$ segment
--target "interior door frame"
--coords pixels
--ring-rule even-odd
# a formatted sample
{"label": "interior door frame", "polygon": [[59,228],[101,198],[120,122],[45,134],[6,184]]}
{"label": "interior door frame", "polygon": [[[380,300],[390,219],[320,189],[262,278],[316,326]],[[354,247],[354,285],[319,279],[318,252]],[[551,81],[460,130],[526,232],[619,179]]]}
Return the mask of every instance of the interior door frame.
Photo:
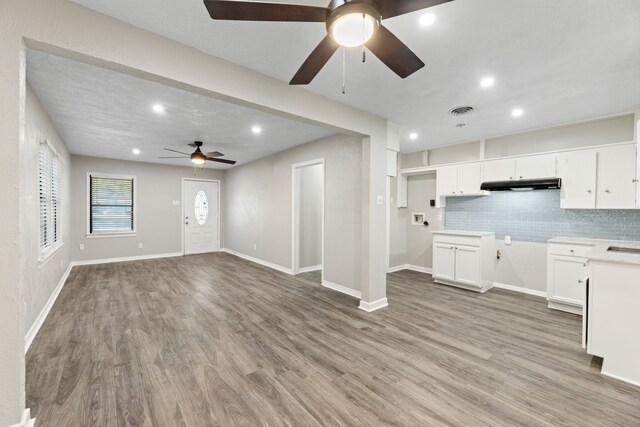
{"label": "interior door frame", "polygon": [[291,270],[294,275],[299,274],[299,236],[300,232],[299,227],[300,207],[299,198],[300,182],[298,174],[301,168],[317,165],[322,165],[322,186],[321,219],[321,283],[324,283],[325,246],[325,209],[326,187],[326,173],[325,158],[319,158],[313,160],[302,162],[292,164],[292,247],[292,255]]}
{"label": "interior door frame", "polygon": [[181,206],[182,204],[180,221],[181,233],[181,252],[184,257],[185,253],[185,181],[207,182],[218,183],[217,202],[217,250],[212,252],[218,252],[221,250],[220,231],[220,226],[221,220],[220,215],[221,207],[220,203],[221,199],[221,181],[209,179],[193,178],[182,177],[181,192]]}

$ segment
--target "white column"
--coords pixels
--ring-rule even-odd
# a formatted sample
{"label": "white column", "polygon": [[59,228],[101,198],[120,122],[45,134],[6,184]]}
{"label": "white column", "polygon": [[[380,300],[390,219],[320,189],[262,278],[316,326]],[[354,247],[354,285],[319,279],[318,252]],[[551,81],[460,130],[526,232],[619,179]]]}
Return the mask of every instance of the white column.
{"label": "white column", "polygon": [[[15,26],[0,18],[0,149],[2,153],[0,157],[0,194],[2,198],[0,205],[0,425],[4,426],[19,423],[24,410],[25,402],[24,332],[23,303],[21,294],[19,269],[21,248],[19,242],[20,232],[20,148],[24,138],[25,84],[25,49]],[[12,16],[11,5],[3,4],[0,8],[0,16]]]}

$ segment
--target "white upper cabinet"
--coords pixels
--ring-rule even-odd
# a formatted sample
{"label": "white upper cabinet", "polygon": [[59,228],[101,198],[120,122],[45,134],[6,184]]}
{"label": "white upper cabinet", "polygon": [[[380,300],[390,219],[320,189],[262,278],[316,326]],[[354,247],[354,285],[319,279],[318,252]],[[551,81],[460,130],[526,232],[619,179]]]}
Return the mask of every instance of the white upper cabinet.
{"label": "white upper cabinet", "polygon": [[481,179],[481,167],[480,163],[474,163],[457,166],[449,166],[438,168],[437,173],[437,196],[443,196],[477,195],[481,193],[480,189]]}
{"label": "white upper cabinet", "polygon": [[483,182],[502,181],[506,181],[515,179],[516,175],[515,173],[516,165],[515,159],[506,159],[502,160],[498,160],[485,162],[483,166]]}
{"label": "white upper cabinet", "polygon": [[484,162],[483,182],[499,181],[504,181],[525,179],[546,178],[556,177],[556,159],[555,155],[541,155],[537,156],[529,156],[513,159],[507,159]]}
{"label": "white upper cabinet", "polygon": [[558,174],[562,180],[561,187],[561,207],[568,209],[591,209],[595,208],[596,202],[596,183],[597,153],[594,151],[579,151],[558,155]]}
{"label": "white upper cabinet", "polygon": [[516,159],[516,170],[515,168],[516,175],[515,179],[551,178],[556,177],[556,155],[541,155],[539,156],[529,156]]}
{"label": "white upper cabinet", "polygon": [[596,206],[600,209],[634,209],[636,206],[636,186],[635,182],[636,174],[636,149],[635,145],[625,145],[604,149],[599,151],[598,156],[598,168],[597,195]]}
{"label": "white upper cabinet", "polygon": [[447,167],[438,168],[437,173],[437,192],[439,196],[452,195],[456,195],[458,188],[458,166],[449,166]]}
{"label": "white upper cabinet", "polygon": [[634,144],[627,144],[593,150],[581,151],[562,154],[558,156],[558,172],[562,180],[562,190],[561,207],[569,209],[634,209],[636,205],[636,149]]}
{"label": "white upper cabinet", "polygon": [[458,190],[460,195],[469,194],[478,194],[482,191],[480,190],[481,182],[481,163],[473,163],[471,164],[462,165],[458,167]]}

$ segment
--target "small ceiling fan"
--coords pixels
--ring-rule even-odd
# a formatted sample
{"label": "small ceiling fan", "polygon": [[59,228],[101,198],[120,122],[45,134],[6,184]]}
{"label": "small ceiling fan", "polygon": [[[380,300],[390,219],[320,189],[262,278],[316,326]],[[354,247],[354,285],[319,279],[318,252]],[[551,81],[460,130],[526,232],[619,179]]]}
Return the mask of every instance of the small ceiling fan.
{"label": "small ceiling fan", "polygon": [[392,33],[381,24],[382,20],[442,4],[454,0],[332,0],[328,7],[320,7],[275,3],[223,0],[203,0],[212,19],[216,20],[314,22],[324,22],[328,33],[302,65],[290,82],[291,85],[305,85],[310,83],[329,60],[340,46],[347,47],[365,46],[388,67],[400,77],[404,79],[426,65],[411,50]]}
{"label": "small ceiling fan", "polygon": [[223,159],[219,158],[225,155],[217,151],[204,153],[202,152],[200,147],[204,144],[200,141],[196,141],[187,145],[195,148],[195,151],[191,154],[171,149],[164,148],[164,150],[176,153],[182,154],[185,156],[167,157],[157,157],[163,159],[172,159],[179,158],[190,159],[196,166],[200,166],[205,165],[206,161],[210,161],[233,165],[237,162],[233,160]]}

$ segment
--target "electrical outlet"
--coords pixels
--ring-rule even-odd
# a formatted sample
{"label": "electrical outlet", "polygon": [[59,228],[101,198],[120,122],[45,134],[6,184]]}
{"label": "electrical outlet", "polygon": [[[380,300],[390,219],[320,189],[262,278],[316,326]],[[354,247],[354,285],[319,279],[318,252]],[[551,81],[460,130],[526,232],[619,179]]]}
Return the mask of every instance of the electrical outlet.
{"label": "electrical outlet", "polygon": [[437,215],[437,220],[441,222],[442,222],[443,218],[444,217],[440,214]]}
{"label": "electrical outlet", "polygon": [[254,250],[257,250],[257,244],[254,244]]}
{"label": "electrical outlet", "polygon": [[384,201],[383,203],[383,196],[379,195],[378,194],[376,201],[379,206],[383,205]]}
{"label": "electrical outlet", "polygon": [[82,251],[86,250],[85,249],[85,245],[81,243],[77,246],[79,246],[79,250]]}
{"label": "electrical outlet", "polygon": [[511,245],[511,236],[505,236],[505,244],[507,245]]}
{"label": "electrical outlet", "polygon": [[172,202],[173,206],[178,206],[180,205],[180,201],[176,200],[173,200]]}
{"label": "electrical outlet", "polygon": [[139,243],[138,246],[139,249],[142,249],[143,247],[143,243]]}

